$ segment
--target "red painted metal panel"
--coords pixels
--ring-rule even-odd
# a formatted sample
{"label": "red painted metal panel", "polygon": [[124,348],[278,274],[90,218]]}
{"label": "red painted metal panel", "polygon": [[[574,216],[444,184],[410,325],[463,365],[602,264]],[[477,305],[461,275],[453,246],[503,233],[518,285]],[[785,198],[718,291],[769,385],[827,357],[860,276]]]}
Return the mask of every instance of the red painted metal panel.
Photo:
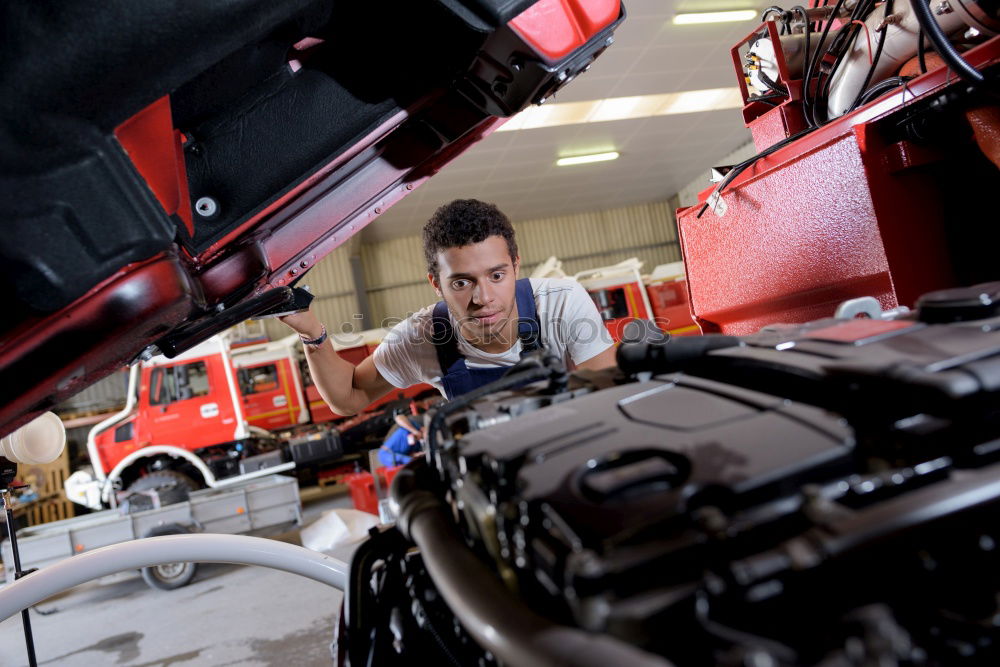
{"label": "red painted metal panel", "polygon": [[557,61],[585,43],[598,32],[612,23],[619,16],[621,3],[617,0],[539,0],[508,23],[528,45],[549,61]]}
{"label": "red painted metal panel", "polygon": [[115,136],[168,215],[176,214],[184,221],[189,234],[194,234],[188,189],[181,144],[181,135],[173,127],[169,96],[164,96],[124,122],[115,129]]}
{"label": "red painted metal panel", "polygon": [[[800,322],[832,315],[838,302],[859,296],[875,296],[884,307],[912,304],[921,293],[955,284],[943,223],[948,202],[928,170],[918,168],[943,157],[899,138],[891,139],[893,124],[885,121],[902,108],[957,82],[940,68],[911,81],[905,89],[892,93],[824,126],[761,159],[733,180],[722,196],[728,209],[719,217],[709,210],[699,218],[701,205],[678,211],[678,224],[696,322],[707,332],[747,334],[774,322]],[[973,65],[981,68],[1000,59],[1000,42],[992,40],[963,54]]]}
{"label": "red painted metal panel", "polygon": [[777,165],[762,163],[752,176],[730,189],[725,198],[729,209],[720,218],[709,211],[699,219],[697,206],[681,211],[678,222],[696,320],[704,331],[748,334],[776,321],[803,321],[832,314],[837,303],[858,295],[876,296],[885,308],[897,306],[889,265],[876,217],[861,154],[853,133],[846,133],[811,151],[798,154]]}

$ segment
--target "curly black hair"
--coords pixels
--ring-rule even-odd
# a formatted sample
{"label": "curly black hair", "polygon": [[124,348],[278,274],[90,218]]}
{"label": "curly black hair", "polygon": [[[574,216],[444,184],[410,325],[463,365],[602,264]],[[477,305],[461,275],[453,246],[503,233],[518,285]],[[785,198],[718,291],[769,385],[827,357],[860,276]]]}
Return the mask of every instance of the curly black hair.
{"label": "curly black hair", "polygon": [[518,257],[518,252],[514,230],[508,218],[493,204],[473,199],[458,199],[438,208],[423,229],[423,246],[429,273],[437,277],[439,272],[438,255],[442,250],[479,243],[491,236],[500,236],[505,240],[512,260]]}

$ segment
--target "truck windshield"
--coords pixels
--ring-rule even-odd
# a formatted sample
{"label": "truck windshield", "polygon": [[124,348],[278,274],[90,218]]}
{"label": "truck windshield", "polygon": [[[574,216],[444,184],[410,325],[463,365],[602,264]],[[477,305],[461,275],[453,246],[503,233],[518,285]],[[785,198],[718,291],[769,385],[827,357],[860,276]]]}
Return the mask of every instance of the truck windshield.
{"label": "truck windshield", "polygon": [[206,364],[202,360],[197,362],[169,367],[158,367],[153,370],[150,383],[150,405],[161,405],[192,398],[207,395],[210,389]]}

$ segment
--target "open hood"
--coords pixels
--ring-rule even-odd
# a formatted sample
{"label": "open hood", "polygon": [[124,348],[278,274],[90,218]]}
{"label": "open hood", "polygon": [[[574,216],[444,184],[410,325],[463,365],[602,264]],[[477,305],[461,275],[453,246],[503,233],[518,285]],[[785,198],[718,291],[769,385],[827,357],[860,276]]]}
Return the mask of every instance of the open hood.
{"label": "open hood", "polygon": [[0,255],[0,284],[9,296],[0,328],[0,436],[145,352],[175,355],[233,324],[282,304],[295,284],[315,263],[516,112],[553,94],[605,49],[624,14],[618,0],[430,0],[402,3],[389,0],[234,0],[223,3],[192,3],[71,0],[57,4],[12,0],[0,10],[6,30],[0,56],[0,215],[4,221]]}

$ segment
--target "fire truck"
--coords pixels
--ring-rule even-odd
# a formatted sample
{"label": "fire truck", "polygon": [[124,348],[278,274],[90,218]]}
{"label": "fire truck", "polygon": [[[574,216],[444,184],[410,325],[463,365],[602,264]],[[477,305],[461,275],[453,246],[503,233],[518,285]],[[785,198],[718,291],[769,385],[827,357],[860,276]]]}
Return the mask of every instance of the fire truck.
{"label": "fire truck", "polygon": [[[125,408],[93,427],[86,442],[93,471],[76,471],[66,482],[67,498],[94,509],[113,502],[115,491],[136,492],[172,484],[189,488],[228,486],[255,477],[291,470],[297,466],[340,464],[345,453],[365,448],[387,426],[393,410],[403,407],[412,396],[431,387],[423,384],[389,394],[367,407],[361,414],[348,418],[331,411],[311,381],[299,338],[295,334],[279,340],[240,345],[230,332],[223,332],[172,358],[157,356],[132,367]],[[355,364],[371,354],[387,331],[382,329],[331,338],[339,355]]]}
{"label": "fire truck", "polygon": [[643,263],[635,257],[615,265],[590,269],[576,273],[573,278],[582,284],[593,300],[612,337],[616,342],[641,340],[650,334],[677,336],[699,335],[702,331],[692,318],[684,264],[677,262],[659,265],[648,275],[641,274]]}

